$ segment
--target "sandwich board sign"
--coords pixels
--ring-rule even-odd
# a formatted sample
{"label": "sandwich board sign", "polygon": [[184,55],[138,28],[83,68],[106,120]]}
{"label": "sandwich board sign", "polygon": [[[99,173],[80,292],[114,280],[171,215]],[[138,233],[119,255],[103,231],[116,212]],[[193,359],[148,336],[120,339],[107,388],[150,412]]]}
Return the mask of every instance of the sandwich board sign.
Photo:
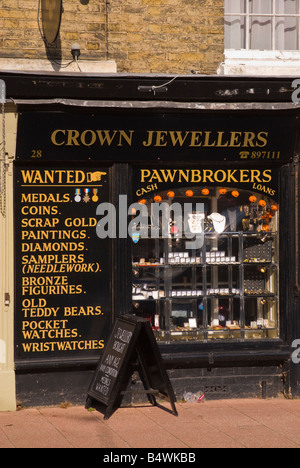
{"label": "sandwich board sign", "polygon": [[117,317],[107,345],[99,362],[87,393],[86,408],[92,407],[104,413],[104,419],[109,419],[113,413],[120,407],[133,372],[138,371],[149,401],[153,406],[157,405],[156,396],[166,399],[170,402],[173,415],[178,415],[175,405],[176,398],[167,373],[164,367],[160,352],[149,322],[145,319],[132,315]]}

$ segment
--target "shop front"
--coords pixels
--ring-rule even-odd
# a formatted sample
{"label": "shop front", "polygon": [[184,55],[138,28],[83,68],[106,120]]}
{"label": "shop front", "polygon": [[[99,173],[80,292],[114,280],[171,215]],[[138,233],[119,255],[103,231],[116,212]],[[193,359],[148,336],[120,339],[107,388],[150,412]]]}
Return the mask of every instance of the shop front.
{"label": "shop front", "polygon": [[208,398],[258,396],[297,395],[298,367],[291,362],[292,344],[297,338],[297,232],[298,227],[297,180],[298,109],[292,106],[260,104],[254,109],[252,105],[224,103],[218,107],[209,103],[196,107],[194,103],[119,101],[114,103],[77,101],[72,103],[27,101],[18,100],[18,121],[16,155],[14,166],[15,324],[15,362],[18,400],[26,404],[50,404],[64,400],[82,403],[94,370],[117,316],[130,313],[149,319],[178,398],[186,391],[203,391]]}
{"label": "shop front", "polygon": [[[136,171],[147,188],[138,188],[137,193],[147,191],[147,195],[138,202],[147,208],[151,222],[146,238],[138,239],[132,249],[133,265],[133,311],[144,314],[151,321],[159,342],[206,342],[216,340],[230,340],[241,341],[279,338],[279,229],[278,170],[260,167],[245,169],[203,168],[188,168],[186,164],[183,169],[140,169]],[[154,203],[162,203],[163,209],[158,210]],[[155,190],[149,193],[151,185],[155,186]],[[159,220],[159,210],[163,214]]]}

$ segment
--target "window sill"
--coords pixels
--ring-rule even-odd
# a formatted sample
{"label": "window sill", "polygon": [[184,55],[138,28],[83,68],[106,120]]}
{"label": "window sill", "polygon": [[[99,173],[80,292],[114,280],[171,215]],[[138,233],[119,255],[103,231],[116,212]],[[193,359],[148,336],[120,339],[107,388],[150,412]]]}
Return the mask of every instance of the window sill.
{"label": "window sill", "polygon": [[171,345],[160,346],[161,353],[166,367],[170,369],[184,367],[199,367],[237,366],[268,365],[282,365],[290,359],[290,351],[288,346],[283,345],[281,340],[275,340],[270,342],[252,343],[237,343],[233,344],[228,343],[213,347],[206,344],[192,347],[186,346],[180,349],[179,346],[167,349]]}
{"label": "window sill", "polygon": [[267,76],[295,76],[299,77],[299,71],[300,51],[281,51],[247,50],[237,50],[227,49],[225,52],[225,61],[220,66],[218,72],[220,75],[224,75]]}

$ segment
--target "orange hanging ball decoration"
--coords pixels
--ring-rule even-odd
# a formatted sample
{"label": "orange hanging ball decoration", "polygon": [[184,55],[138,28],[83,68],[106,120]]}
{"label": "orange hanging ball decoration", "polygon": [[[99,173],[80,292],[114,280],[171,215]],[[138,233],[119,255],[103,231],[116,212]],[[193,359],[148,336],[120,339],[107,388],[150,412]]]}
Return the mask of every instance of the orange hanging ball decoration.
{"label": "orange hanging ball decoration", "polygon": [[209,193],[209,189],[205,188],[203,189],[202,190],[202,194],[205,195],[209,195],[210,191]]}
{"label": "orange hanging ball decoration", "polygon": [[157,194],[154,198],[154,200],[157,204],[158,203],[162,201],[162,197],[158,195]]}
{"label": "orange hanging ball decoration", "polygon": [[238,191],[234,191],[233,190],[232,195],[234,198],[238,198],[239,196],[239,192]]}
{"label": "orange hanging ball decoration", "polygon": [[175,195],[174,191],[168,191],[167,196],[170,198],[174,198],[175,196]]}
{"label": "orange hanging ball decoration", "polygon": [[253,195],[254,196],[250,196],[249,199],[249,200],[251,203],[255,203],[257,201],[257,197]]}
{"label": "orange hanging ball decoration", "polygon": [[278,211],[278,206],[273,204],[272,206],[271,204],[271,211]]}
{"label": "orange hanging ball decoration", "polygon": [[259,203],[259,204],[261,207],[265,207],[266,206],[266,202],[264,200],[260,200]]}
{"label": "orange hanging ball decoration", "polygon": [[146,204],[146,200],[145,199],[141,199],[141,201],[140,199],[138,203],[144,205]]}
{"label": "orange hanging ball decoration", "polygon": [[219,193],[222,195],[225,195],[227,193],[227,189],[223,188],[219,189]]}
{"label": "orange hanging ball decoration", "polygon": [[186,192],[186,196],[189,197],[193,197],[194,194],[192,190],[187,190]]}

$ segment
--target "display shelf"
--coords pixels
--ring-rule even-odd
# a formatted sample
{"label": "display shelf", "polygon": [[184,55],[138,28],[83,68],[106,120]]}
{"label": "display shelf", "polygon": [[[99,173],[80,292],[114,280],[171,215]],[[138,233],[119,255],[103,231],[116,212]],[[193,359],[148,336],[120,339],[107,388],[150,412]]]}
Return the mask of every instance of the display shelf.
{"label": "display shelf", "polygon": [[[202,249],[184,250],[185,238],[179,239],[172,235],[166,238],[141,239],[138,246],[133,246],[133,297],[135,313],[146,316],[152,324],[154,333],[158,341],[167,342],[177,341],[244,340],[276,338],[278,334],[277,324],[278,294],[278,248],[277,243],[278,235],[276,231],[266,233],[236,231],[222,233],[204,232]],[[136,293],[142,286],[145,291]],[[257,326],[261,321],[265,325]]]}

